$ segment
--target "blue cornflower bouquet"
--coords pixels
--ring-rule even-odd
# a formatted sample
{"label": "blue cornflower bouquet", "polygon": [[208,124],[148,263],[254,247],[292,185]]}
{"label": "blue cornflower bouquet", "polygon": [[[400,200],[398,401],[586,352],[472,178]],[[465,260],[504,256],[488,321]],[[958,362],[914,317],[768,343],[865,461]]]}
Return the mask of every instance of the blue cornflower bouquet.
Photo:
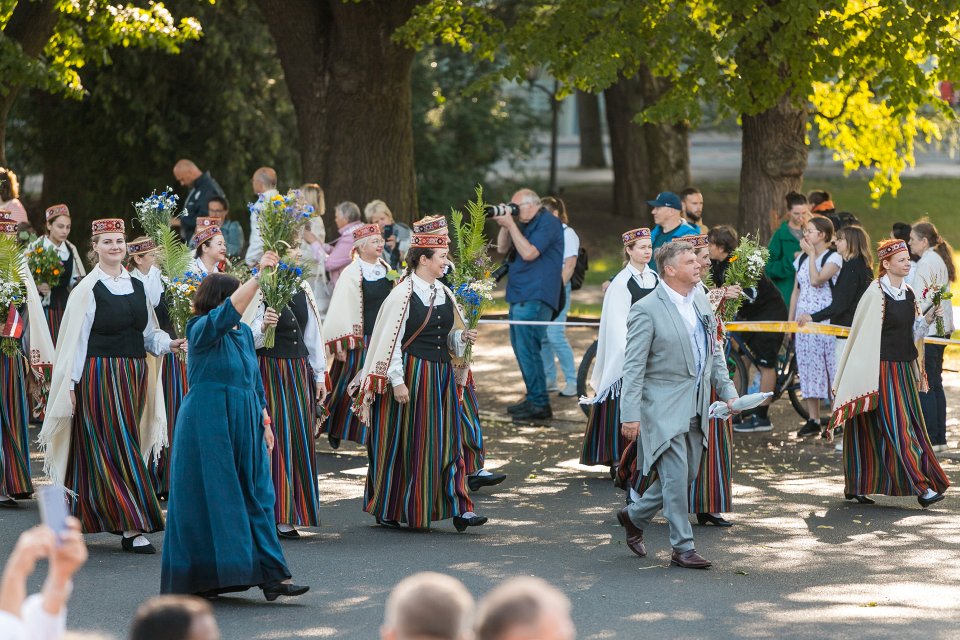
{"label": "blue cornflower bouquet", "polygon": [[[249,205],[249,210],[256,216],[259,231],[265,251],[274,251],[283,259],[298,242],[299,235],[314,214],[314,207],[307,202],[299,190],[290,190],[285,195],[279,194],[268,197],[261,194],[256,202]],[[300,288],[303,280],[310,276],[301,265],[281,262],[276,268],[265,270],[260,277],[260,285],[265,304],[273,309],[279,314],[287,307]],[[267,327],[264,332],[265,348],[272,348],[275,343],[276,327]]]}
{"label": "blue cornflower bouquet", "polygon": [[205,274],[188,271],[181,276],[175,276],[171,278],[161,273],[161,279],[165,286],[166,299],[170,318],[178,336],[184,336],[187,323],[193,314],[192,299]]}
{"label": "blue cornflower bouquet", "polygon": [[[468,202],[466,206],[468,218],[464,221],[464,215],[460,210],[451,209],[452,234],[455,241],[455,267],[453,273],[453,291],[463,311],[467,328],[472,329],[476,328],[488,302],[492,301],[492,291],[495,283],[490,274],[496,269],[488,253],[489,242],[484,232],[485,223],[484,206],[482,187],[478,186],[476,190],[476,199]],[[468,366],[472,358],[472,345],[468,344],[464,356],[464,360]]]}

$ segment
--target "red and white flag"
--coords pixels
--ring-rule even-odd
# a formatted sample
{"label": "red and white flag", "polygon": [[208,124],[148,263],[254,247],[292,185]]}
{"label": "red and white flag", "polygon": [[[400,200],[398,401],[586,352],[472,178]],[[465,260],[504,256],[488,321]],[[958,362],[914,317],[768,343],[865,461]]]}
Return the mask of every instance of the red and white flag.
{"label": "red and white flag", "polygon": [[6,322],[3,327],[2,333],[0,333],[0,337],[8,337],[18,339],[22,336],[25,326],[24,318],[20,314],[15,306],[11,304],[8,310]]}

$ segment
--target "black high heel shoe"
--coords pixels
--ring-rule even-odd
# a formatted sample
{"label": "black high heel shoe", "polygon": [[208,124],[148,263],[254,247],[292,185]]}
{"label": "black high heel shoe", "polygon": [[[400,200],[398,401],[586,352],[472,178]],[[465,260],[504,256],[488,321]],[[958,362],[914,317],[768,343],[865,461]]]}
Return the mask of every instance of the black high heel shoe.
{"label": "black high heel shoe", "polygon": [[309,586],[303,586],[286,583],[272,583],[261,586],[266,601],[272,602],[281,596],[288,596],[290,597],[303,595],[309,590]]}
{"label": "black high heel shoe", "polygon": [[938,493],[930,498],[926,499],[922,496],[918,496],[918,502],[924,509],[944,499],[944,495],[942,493]]}
{"label": "black high heel shoe", "polygon": [[844,496],[846,500],[856,500],[860,504],[870,505],[875,504],[875,500],[863,495],[845,493]]}
{"label": "black high heel shoe", "polygon": [[453,521],[455,528],[458,532],[464,532],[468,527],[475,526],[480,526],[484,524],[488,521],[488,517],[475,515],[468,518],[466,518],[459,516],[454,516]]}
{"label": "black high heel shoe", "polygon": [[379,516],[375,516],[376,523],[381,526],[386,528],[393,529],[399,529],[402,527],[398,521],[394,520],[381,519]]}
{"label": "black high heel shoe", "polygon": [[698,524],[703,525],[709,523],[715,526],[722,527],[732,527],[733,523],[725,519],[721,516],[714,516],[709,513],[696,513]]}
{"label": "black high heel shoe", "polygon": [[134,541],[138,538],[144,537],[141,535],[131,537],[121,536],[121,541],[122,551],[129,552],[136,554],[149,555],[156,554],[156,548],[149,542],[145,545],[134,546]]}

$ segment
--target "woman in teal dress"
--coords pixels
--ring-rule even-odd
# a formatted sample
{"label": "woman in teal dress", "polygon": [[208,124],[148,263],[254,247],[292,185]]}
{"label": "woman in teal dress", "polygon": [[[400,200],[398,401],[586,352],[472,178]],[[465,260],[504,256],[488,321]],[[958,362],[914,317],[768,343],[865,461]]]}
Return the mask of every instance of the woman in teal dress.
{"label": "woman in teal dress", "polygon": [[[162,593],[191,593],[210,597],[260,586],[267,600],[304,594],[309,587],[292,585],[276,531],[273,512],[275,497],[270,468],[270,454],[274,441],[251,330],[239,320],[260,287],[256,277],[243,284],[227,274],[212,274],[205,277],[194,297],[194,316],[187,325],[189,390],[178,415],[171,464],[171,487],[167,517],[167,531],[163,547],[161,586]],[[260,270],[277,265],[277,254],[268,251],[260,261]]]}

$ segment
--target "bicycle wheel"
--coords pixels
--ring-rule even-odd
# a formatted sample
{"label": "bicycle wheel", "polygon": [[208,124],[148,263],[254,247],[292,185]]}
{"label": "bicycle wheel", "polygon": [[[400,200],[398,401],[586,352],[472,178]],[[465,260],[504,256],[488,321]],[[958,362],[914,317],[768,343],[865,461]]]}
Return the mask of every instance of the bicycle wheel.
{"label": "bicycle wheel", "polygon": [[804,421],[808,420],[810,415],[803,397],[800,385],[798,370],[795,356],[791,352],[790,369],[790,376],[787,390],[791,404],[796,412]]}
{"label": "bicycle wheel", "polygon": [[749,377],[750,367],[744,360],[742,355],[736,350],[730,349],[726,357],[727,366],[730,377],[734,384],[738,394],[741,396],[745,394],[749,386]]}
{"label": "bicycle wheel", "polygon": [[[578,397],[588,396],[588,383],[592,374],[592,371],[596,356],[598,345],[598,341],[595,340],[587,349],[580,363],[577,376],[577,389]],[[590,405],[582,404],[579,406],[585,415],[589,415]]]}

